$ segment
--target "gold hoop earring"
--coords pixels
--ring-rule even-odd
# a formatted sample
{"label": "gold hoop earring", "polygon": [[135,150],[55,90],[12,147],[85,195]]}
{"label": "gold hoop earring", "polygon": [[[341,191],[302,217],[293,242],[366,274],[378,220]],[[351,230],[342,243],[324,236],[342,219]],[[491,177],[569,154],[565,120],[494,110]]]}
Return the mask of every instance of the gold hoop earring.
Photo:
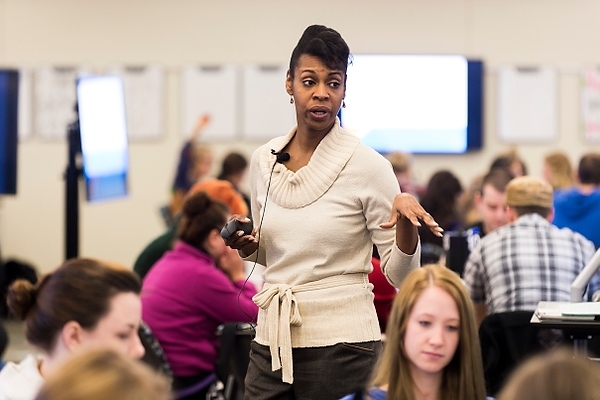
{"label": "gold hoop earring", "polygon": [[294,100],[293,96],[290,95],[290,104],[294,104]]}
{"label": "gold hoop earring", "polygon": [[346,108],[345,100],[343,100],[342,104],[342,108]]}

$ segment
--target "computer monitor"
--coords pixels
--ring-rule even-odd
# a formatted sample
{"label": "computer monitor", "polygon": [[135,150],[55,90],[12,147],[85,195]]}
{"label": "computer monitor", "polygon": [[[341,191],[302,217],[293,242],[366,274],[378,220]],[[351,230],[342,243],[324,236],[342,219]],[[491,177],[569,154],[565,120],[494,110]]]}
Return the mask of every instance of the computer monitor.
{"label": "computer monitor", "polygon": [[444,233],[443,240],[443,246],[445,253],[447,267],[455,272],[462,277],[464,272],[464,268],[467,260],[472,250],[476,246],[480,239],[479,230],[474,228],[462,231],[449,231]]}
{"label": "computer monitor", "polygon": [[17,157],[18,135],[18,109],[19,71],[10,69],[0,69],[0,194],[17,194]]}
{"label": "computer monitor", "polygon": [[123,83],[121,77],[106,75],[90,75],[77,78],[77,101],[83,165],[83,173],[86,185],[86,200],[91,201],[106,200],[126,196],[128,192],[127,178],[129,166],[128,143]]}

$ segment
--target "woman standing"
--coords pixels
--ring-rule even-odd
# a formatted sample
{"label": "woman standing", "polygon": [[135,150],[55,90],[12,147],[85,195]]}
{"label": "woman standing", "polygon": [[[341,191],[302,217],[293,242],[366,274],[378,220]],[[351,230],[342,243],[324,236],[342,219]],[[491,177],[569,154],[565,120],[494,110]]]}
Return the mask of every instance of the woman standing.
{"label": "woman standing", "polygon": [[442,231],[411,194],[399,194],[399,186],[390,164],[384,157],[361,143],[359,138],[341,128],[337,115],[344,101],[349,48],[337,31],[314,24],[306,29],[292,53],[285,84],[291,103],[295,105],[297,125],[289,134],[274,139],[257,149],[252,156],[249,174],[253,220],[256,227],[251,236],[240,232],[227,240],[227,244],[239,250],[246,259],[267,266],[264,273],[265,287],[253,299],[260,308],[255,340],[252,344],[250,363],[246,379],[246,397],[250,399],[336,399],[365,383],[374,364],[381,345],[381,334],[373,302],[372,288],[367,276],[371,269],[372,244],[377,245],[381,259],[381,267],[388,280],[398,286],[409,271],[418,267],[420,250],[417,229],[419,218],[440,236]]}

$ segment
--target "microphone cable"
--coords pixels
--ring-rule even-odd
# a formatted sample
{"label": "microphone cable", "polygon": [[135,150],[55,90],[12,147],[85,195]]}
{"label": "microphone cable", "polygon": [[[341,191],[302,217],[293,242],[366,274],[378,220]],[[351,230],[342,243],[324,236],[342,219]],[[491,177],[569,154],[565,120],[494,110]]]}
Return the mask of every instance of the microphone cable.
{"label": "microphone cable", "polygon": [[[261,238],[259,233],[262,228],[262,225],[264,218],[266,210],[269,192],[271,184],[273,172],[276,165],[279,161],[278,159],[278,155],[272,150],[272,154],[276,155],[276,159],[271,169],[267,186],[263,208],[257,231],[258,238],[257,243],[256,256],[251,269],[242,286],[238,293],[237,301],[239,310],[252,321],[248,323],[253,331],[256,329],[257,322],[255,318],[249,315],[243,310],[241,306],[240,299],[243,290],[248,282],[256,267],[257,262],[259,255]],[[289,155],[287,152],[282,154],[288,154],[288,161],[289,159]],[[240,330],[246,330],[246,328]]]}

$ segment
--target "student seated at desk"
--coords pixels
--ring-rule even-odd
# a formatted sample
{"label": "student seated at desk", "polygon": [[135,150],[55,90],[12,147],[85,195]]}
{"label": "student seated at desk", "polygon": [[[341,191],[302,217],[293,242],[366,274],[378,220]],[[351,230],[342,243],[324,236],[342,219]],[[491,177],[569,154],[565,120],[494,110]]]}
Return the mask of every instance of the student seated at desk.
{"label": "student seated at desk", "polygon": [[556,210],[556,217],[553,223],[559,227],[567,227],[575,231],[580,233],[595,244],[596,248],[600,248],[600,232],[597,226],[597,222],[600,217],[600,152],[595,151],[583,155],[579,161],[577,173],[577,184],[571,188],[556,193],[554,200],[554,206]]}
{"label": "student seated at desk", "polygon": [[473,201],[477,211],[478,217],[478,221],[472,224],[467,224],[465,230],[474,229],[481,238],[509,222],[506,209],[506,186],[514,177],[507,169],[501,168],[496,168],[489,171],[482,179],[481,188],[474,193]]}
{"label": "student seated at desk", "polygon": [[[463,276],[480,321],[488,314],[512,311],[534,311],[539,301],[570,301],[570,286],[595,252],[594,244],[581,235],[566,228],[560,229],[551,224],[553,213],[553,188],[549,183],[539,178],[524,176],[513,179],[508,185],[506,201],[510,223],[495,230],[480,240],[467,259]],[[591,294],[600,288],[600,277],[597,273],[590,282],[588,293],[591,300]]]}
{"label": "student seated at desk", "polygon": [[130,270],[122,266],[91,259],[72,259],[67,261],[56,270],[42,278],[36,286],[25,280],[17,280],[11,285],[8,295],[8,305],[13,315],[25,320],[25,336],[28,342],[40,350],[42,355],[28,355],[20,364],[9,362],[0,372],[0,400],[29,400],[34,398],[47,376],[72,355],[90,347],[110,348],[133,358],[141,358],[145,352],[138,335],[138,329],[141,319],[141,304],[139,296],[141,285],[138,277]]}
{"label": "student seated at desk", "polygon": [[361,392],[346,396],[341,400],[369,399],[373,400],[398,399],[440,399],[481,400],[486,399],[484,377],[475,317],[472,304],[461,280],[455,273],[439,264],[429,264],[410,272],[403,282],[394,301],[386,333],[387,340],[383,352],[368,386],[366,395]]}
{"label": "student seated at desk", "polygon": [[[177,241],[171,251],[166,252],[145,277],[143,284],[143,319],[148,324],[164,351],[173,372],[173,387],[176,391],[195,392],[188,397],[178,397],[178,400],[204,398],[206,394],[219,352],[218,339],[216,333],[218,325],[228,322],[253,322],[258,310],[251,297],[256,294],[255,286],[245,281],[244,264],[237,251],[227,247],[220,233],[229,217],[229,211],[226,205],[209,197],[205,191],[199,191],[186,198],[178,228]],[[209,384],[202,385],[207,379]]]}

